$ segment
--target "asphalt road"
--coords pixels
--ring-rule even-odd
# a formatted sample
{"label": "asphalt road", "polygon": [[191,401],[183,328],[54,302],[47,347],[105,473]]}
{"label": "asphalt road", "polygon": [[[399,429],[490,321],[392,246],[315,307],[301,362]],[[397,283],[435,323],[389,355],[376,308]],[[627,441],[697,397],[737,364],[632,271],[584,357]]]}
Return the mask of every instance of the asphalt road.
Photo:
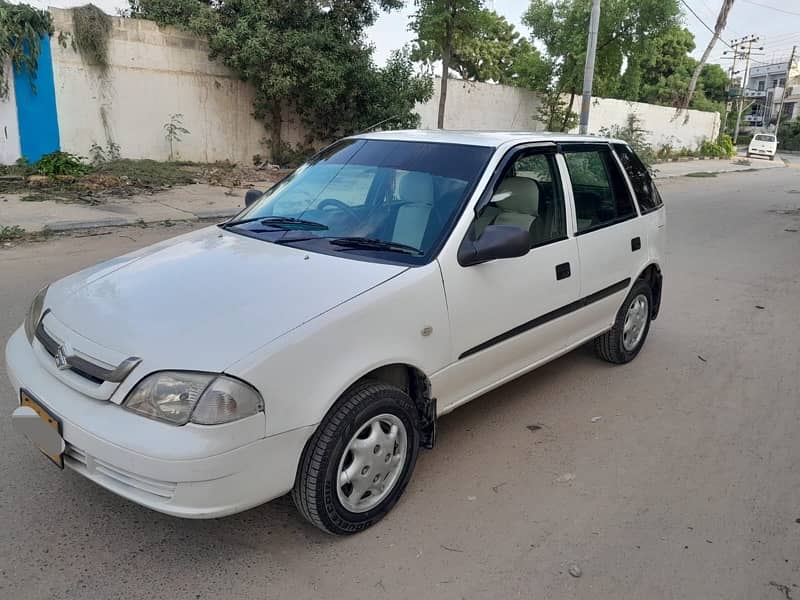
{"label": "asphalt road", "polygon": [[[423,453],[405,497],[382,523],[362,534],[344,539],[330,537],[305,524],[287,497],[236,516],[212,521],[185,521],[163,516],[120,499],[71,472],[60,472],[11,429],[7,416],[17,402],[3,373],[0,378],[0,598],[138,599],[341,598],[529,598],[782,600],[800,597],[800,196],[800,170],[786,169],[664,181],[660,185],[669,213],[669,254],[662,311],[641,354],[632,364],[616,367],[599,361],[584,347],[443,417],[438,448]],[[102,236],[59,239],[0,251],[0,339],[5,340],[22,320],[32,294],[43,284],[91,263],[177,233],[175,229],[125,229]],[[573,562],[583,571],[579,579],[567,573]]]}

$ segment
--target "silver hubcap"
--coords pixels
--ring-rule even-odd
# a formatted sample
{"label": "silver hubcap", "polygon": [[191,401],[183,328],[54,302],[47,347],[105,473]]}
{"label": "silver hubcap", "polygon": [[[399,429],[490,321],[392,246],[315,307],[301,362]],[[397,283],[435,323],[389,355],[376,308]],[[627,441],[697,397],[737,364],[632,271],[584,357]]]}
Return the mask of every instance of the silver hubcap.
{"label": "silver hubcap", "polygon": [[389,495],[396,484],[404,466],[408,447],[407,431],[402,421],[393,414],[381,414],[366,422],[351,439],[346,447],[339,464],[337,492],[339,501],[347,510],[357,513],[365,512],[375,507]]}
{"label": "silver hubcap", "polygon": [[649,310],[647,298],[642,294],[638,294],[630,303],[625,319],[623,329],[623,347],[628,351],[634,350],[641,341],[649,316]]}

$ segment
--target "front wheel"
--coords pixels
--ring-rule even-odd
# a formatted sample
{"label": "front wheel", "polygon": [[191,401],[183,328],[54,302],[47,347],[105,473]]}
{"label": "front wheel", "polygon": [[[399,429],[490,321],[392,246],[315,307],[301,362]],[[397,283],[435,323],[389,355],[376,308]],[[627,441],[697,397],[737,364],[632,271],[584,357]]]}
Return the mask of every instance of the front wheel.
{"label": "front wheel", "polygon": [[619,364],[627,363],[636,357],[644,344],[649,331],[652,311],[652,291],[650,286],[645,280],[637,280],[634,284],[625,301],[618,312],[613,326],[609,331],[595,339],[595,348],[598,355],[606,361]]}
{"label": "front wheel", "polygon": [[399,499],[409,481],[417,459],[420,443],[419,414],[411,398],[399,388],[379,381],[367,380],[352,386],[332,408],[308,443],[300,463],[293,493],[294,502],[305,518],[324,531],[335,534],[353,534],[369,527],[387,514]]}

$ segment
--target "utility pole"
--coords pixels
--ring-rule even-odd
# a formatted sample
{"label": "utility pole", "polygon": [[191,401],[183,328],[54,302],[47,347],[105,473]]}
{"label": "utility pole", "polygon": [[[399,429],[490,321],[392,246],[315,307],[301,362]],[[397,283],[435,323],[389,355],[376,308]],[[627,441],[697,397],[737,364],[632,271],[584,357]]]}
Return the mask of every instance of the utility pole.
{"label": "utility pole", "polygon": [[786,78],[783,87],[781,101],[779,107],[776,124],[776,130],[775,128],[776,137],[779,130],[780,123],[783,111],[784,102],[785,100],[787,87],[789,83],[790,78],[795,55],[798,46],[793,46],[792,52],[789,60]]}
{"label": "utility pole", "polygon": [[[733,89],[732,84],[735,76],[737,72],[735,68],[738,52],[734,51],[732,60],[733,62],[730,71],[729,83],[727,87],[723,120],[720,129],[720,136],[726,132],[728,114],[729,110],[729,104],[733,105],[734,102],[729,92]],[[737,40],[731,40],[732,47],[736,47]]]}
{"label": "utility pole", "polygon": [[592,94],[594,69],[600,14],[600,0],[593,0],[591,12],[584,74],[582,100],[579,127],[579,133],[585,136],[588,132],[589,116]]}
{"label": "utility pole", "polygon": [[736,51],[742,46],[746,45],[747,49],[743,53],[746,63],[742,83],[742,91],[739,98],[736,123],[733,141],[735,145],[738,140],[742,110],[742,106],[743,98],[749,78],[750,62],[750,58],[752,50],[752,44],[756,42],[761,38],[752,35],[743,39],[734,47],[734,51]]}

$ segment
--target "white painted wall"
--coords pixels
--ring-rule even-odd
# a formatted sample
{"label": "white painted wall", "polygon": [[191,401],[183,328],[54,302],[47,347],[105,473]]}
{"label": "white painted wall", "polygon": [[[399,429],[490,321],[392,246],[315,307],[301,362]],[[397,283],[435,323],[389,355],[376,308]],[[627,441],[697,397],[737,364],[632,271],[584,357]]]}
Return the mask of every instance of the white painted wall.
{"label": "white painted wall", "polygon": [[4,79],[8,84],[8,97],[0,100],[0,164],[13,164],[21,155],[17,110],[15,98],[14,84],[10,59],[0,65],[0,69],[3,69]]}
{"label": "white painted wall", "polygon": [[[641,121],[641,125],[647,132],[647,138],[650,144],[657,147],[669,144],[676,149],[686,147],[694,150],[702,141],[717,139],[721,120],[719,113],[691,110],[679,113],[674,108],[614,99],[598,99],[593,99],[590,111],[589,133],[599,133],[601,128],[615,124],[624,125],[629,114],[635,113]],[[577,133],[576,127],[572,132]]]}
{"label": "white painted wall", "polygon": [[[167,160],[170,146],[164,136],[164,125],[175,112],[183,114],[183,126],[191,132],[175,148],[180,159],[207,162],[221,160],[249,163],[255,154],[269,155],[262,141],[269,133],[252,115],[253,90],[222,65],[208,59],[208,48],[202,40],[172,28],[160,28],[154,23],[146,20],[114,18],[109,48],[109,69],[104,77],[96,66],[87,66],[68,41],[66,49],[58,43],[59,32],[72,33],[72,20],[70,11],[51,8],[56,33],[51,39],[58,115],[62,150],[88,157],[93,142],[103,146],[112,141],[120,145],[122,157]],[[290,142],[298,141],[298,128],[289,122],[284,129],[284,139]]]}
{"label": "white painted wall", "polygon": [[[539,131],[544,129],[544,125],[535,119],[534,115],[539,104],[539,95],[529,90],[507,86],[471,82],[451,78],[448,82],[444,125],[444,129],[512,130]],[[419,104],[415,107],[421,118],[421,129],[436,129],[441,78],[436,77],[434,83],[434,95],[427,103]]]}
{"label": "white painted wall", "polygon": [[[525,89],[493,84],[468,82],[452,78],[448,84],[448,91],[444,126],[448,129],[480,129],[541,131],[545,128],[544,124],[536,120],[535,115],[540,102],[538,94]],[[718,113],[690,110],[679,115],[674,108],[638,103],[633,103],[622,100],[595,98],[591,105],[589,133],[599,133],[601,128],[617,124],[624,125],[628,115],[633,112],[639,116],[650,143],[656,146],[669,144],[676,148],[687,147],[693,149],[705,139],[715,139],[719,130],[720,118]],[[440,80],[437,76],[433,98],[425,104],[417,105],[416,110],[421,116],[421,128],[436,128]],[[579,110],[580,97],[575,98],[575,112]]]}

